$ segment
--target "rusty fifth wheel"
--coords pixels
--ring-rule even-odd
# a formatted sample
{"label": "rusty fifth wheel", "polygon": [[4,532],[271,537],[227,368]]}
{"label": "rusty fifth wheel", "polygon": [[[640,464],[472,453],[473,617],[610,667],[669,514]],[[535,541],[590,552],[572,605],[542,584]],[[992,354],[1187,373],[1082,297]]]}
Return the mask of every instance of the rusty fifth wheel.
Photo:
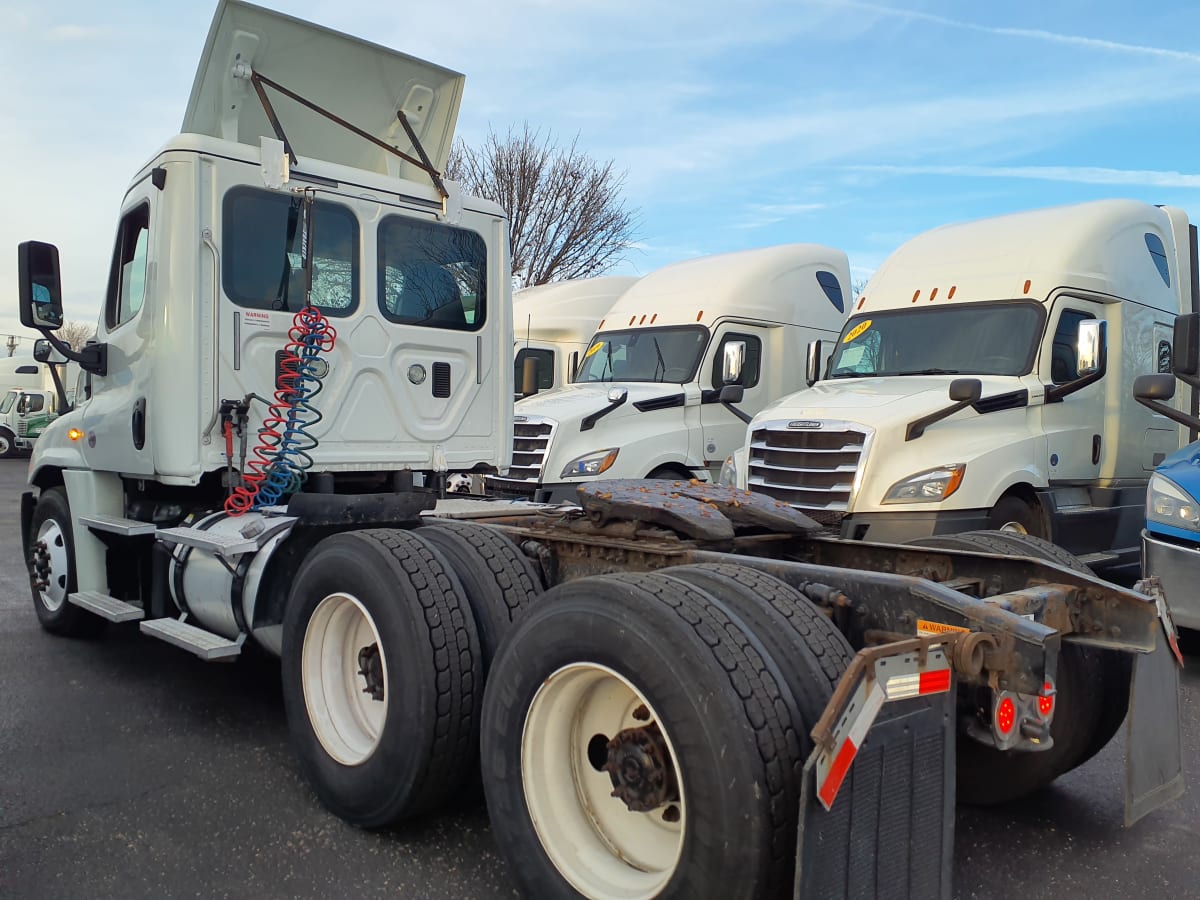
{"label": "rusty fifth wheel", "polygon": [[[524,894],[539,897],[635,898],[720,896],[729,898],[778,896],[790,890],[798,801],[798,747],[775,663],[747,625],[712,594],[680,580],[652,574],[589,576],[555,587],[515,625],[496,656],[488,678],[481,731],[483,781],[496,839]],[[736,840],[730,840],[730,823],[736,823]]]}

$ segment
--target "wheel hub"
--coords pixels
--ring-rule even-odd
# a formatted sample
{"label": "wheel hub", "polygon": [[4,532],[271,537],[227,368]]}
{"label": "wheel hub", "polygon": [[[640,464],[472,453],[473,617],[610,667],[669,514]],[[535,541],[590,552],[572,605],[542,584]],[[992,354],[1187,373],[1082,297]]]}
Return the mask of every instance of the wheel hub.
{"label": "wheel hub", "polygon": [[667,746],[657,722],[646,726],[630,728],[618,733],[607,744],[607,759],[602,769],[608,773],[613,786],[612,796],[621,800],[629,810],[636,812],[648,812],[679,798],[677,782]]}
{"label": "wheel hub", "polygon": [[34,575],[34,588],[40,591],[46,590],[49,586],[49,581],[52,571],[50,552],[45,540],[38,540],[32,547],[30,559],[32,571]]}
{"label": "wheel hub", "polygon": [[362,691],[371,696],[373,700],[383,701],[385,696],[384,679],[382,660],[377,643],[360,648],[357,655],[359,666],[358,674],[364,678],[366,685]]}

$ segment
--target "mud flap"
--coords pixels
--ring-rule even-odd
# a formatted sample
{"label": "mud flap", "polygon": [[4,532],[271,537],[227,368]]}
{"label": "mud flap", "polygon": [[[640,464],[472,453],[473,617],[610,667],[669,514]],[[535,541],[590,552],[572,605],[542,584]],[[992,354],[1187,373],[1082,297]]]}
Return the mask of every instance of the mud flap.
{"label": "mud flap", "polygon": [[1182,762],[1182,740],[1180,720],[1178,665],[1162,629],[1157,629],[1157,642],[1154,652],[1135,654],[1131,683],[1127,733],[1125,788],[1125,825],[1129,826],[1147,814],[1182,795],[1185,789]]}
{"label": "mud flap", "polygon": [[868,733],[829,812],[817,801],[816,751],[804,768],[799,824],[794,898],[951,898],[955,802],[955,689],[928,697],[885,705]]}

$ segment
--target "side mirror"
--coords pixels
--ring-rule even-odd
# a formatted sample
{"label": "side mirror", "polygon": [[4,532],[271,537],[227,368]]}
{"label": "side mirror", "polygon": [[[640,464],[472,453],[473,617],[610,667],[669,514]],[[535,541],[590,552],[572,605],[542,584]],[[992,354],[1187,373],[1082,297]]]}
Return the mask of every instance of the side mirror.
{"label": "side mirror", "polygon": [[746,341],[729,341],[724,346],[724,353],[722,373],[723,385],[732,385],[738,383],[740,380],[745,357]]}
{"label": "side mirror", "polygon": [[1189,313],[1178,316],[1174,323],[1172,358],[1172,372],[1177,376],[1200,376],[1200,313]]}
{"label": "side mirror", "polygon": [[744,387],[739,384],[726,384],[722,388],[718,396],[719,402],[723,404],[733,404],[741,402],[744,397]]}
{"label": "side mirror", "polygon": [[807,346],[807,350],[805,372],[806,383],[810,387],[820,379],[820,366],[822,346],[822,340],[813,340]]}
{"label": "side mirror", "polygon": [[33,356],[36,361],[40,363],[49,363],[53,350],[48,339],[43,338],[35,340],[33,348]]}
{"label": "side mirror", "polygon": [[961,403],[974,403],[980,399],[982,392],[981,380],[974,378],[960,378],[952,381],[949,387],[949,398],[952,402]]}
{"label": "side mirror", "polygon": [[1145,374],[1135,378],[1133,386],[1134,399],[1141,400],[1166,401],[1173,399],[1175,391],[1175,380],[1173,376],[1165,374]]}
{"label": "side mirror", "polygon": [[1099,372],[1103,366],[1106,349],[1106,331],[1105,324],[1102,320],[1090,319],[1081,321],[1078,327],[1077,350],[1077,371],[1080,378]]}
{"label": "side mirror", "polygon": [[26,241],[18,246],[18,267],[20,319],[23,326],[36,329],[57,330],[63,326],[63,313],[58,248],[51,244],[35,241]]}
{"label": "side mirror", "polygon": [[522,381],[520,392],[521,396],[530,396],[537,393],[538,389],[538,359],[533,356],[528,356],[523,360],[522,375]]}

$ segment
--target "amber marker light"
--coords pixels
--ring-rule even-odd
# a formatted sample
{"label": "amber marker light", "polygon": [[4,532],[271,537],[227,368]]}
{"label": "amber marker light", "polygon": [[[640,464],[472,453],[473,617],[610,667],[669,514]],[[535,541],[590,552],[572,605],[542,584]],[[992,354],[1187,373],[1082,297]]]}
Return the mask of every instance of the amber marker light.
{"label": "amber marker light", "polygon": [[84,432],[80,429],[76,428],[70,428],[67,433],[68,437],[71,441],[78,441],[84,436]]}

